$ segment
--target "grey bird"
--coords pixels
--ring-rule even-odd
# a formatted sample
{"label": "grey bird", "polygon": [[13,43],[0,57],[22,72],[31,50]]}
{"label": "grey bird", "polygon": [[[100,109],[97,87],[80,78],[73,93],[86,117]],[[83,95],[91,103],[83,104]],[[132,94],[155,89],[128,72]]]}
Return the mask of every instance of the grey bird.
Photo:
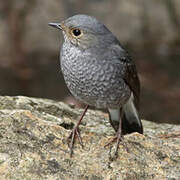
{"label": "grey bird", "polygon": [[61,69],[68,88],[74,97],[87,105],[80,119],[68,137],[71,157],[72,156],[75,139],[77,137],[82,146],[82,141],[78,127],[86,112],[90,105],[102,109],[108,109],[110,123],[116,132],[116,135],[112,141],[117,141],[116,150],[116,155],[118,152],[118,148],[124,134],[135,132],[143,133],[143,129],[141,121],[139,117],[139,106],[140,84],[135,65],[125,49],[123,48],[118,40],[106,26],[94,17],[86,15],[75,15],[59,23],[49,23],[49,25],[59,29],[62,31],[64,38],[64,42],[61,49],[60,56]]}

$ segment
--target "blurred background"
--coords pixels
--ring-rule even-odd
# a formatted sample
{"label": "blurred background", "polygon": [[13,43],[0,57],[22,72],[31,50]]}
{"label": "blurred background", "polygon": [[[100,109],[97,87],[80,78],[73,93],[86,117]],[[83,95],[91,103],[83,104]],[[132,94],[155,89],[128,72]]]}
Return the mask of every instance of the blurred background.
{"label": "blurred background", "polygon": [[130,53],[136,63],[141,82],[141,112],[142,118],[152,121],[159,122],[180,123],[180,61],[180,0],[150,0],[152,1],[138,0],[64,0],[0,0],[0,95],[20,95],[47,98],[63,101],[67,103],[74,103],[78,106],[83,106],[78,102],[76,102],[70,94],[66,87],[60,70],[59,59],[59,49],[62,44],[62,35],[58,30],[48,27],[48,22],[59,22],[74,14],[83,13],[94,16],[105,24],[118,38],[123,45]]}

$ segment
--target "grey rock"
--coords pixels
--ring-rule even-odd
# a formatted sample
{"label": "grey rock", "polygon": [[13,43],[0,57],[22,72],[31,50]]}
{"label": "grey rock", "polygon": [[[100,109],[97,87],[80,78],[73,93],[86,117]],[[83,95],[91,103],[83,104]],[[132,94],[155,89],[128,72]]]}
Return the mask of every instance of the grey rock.
{"label": "grey rock", "polygon": [[118,159],[113,159],[114,145],[111,150],[103,147],[115,133],[109,123],[107,114],[99,111],[89,110],[80,127],[82,138],[83,136],[84,149],[77,142],[75,145],[75,155],[70,158],[66,141],[67,136],[78,118],[82,110],[78,109],[73,109],[69,106],[63,103],[46,99],[33,98],[20,96],[14,97],[0,96],[0,180],[17,180],[21,179],[26,180],[30,180],[74,179],[110,179],[117,180],[126,179],[130,180],[169,179],[180,179],[180,125],[162,124],[158,124],[142,120],[143,124],[145,128],[144,135],[134,133],[125,136],[125,142],[129,149],[129,154],[121,144],[120,146]]}

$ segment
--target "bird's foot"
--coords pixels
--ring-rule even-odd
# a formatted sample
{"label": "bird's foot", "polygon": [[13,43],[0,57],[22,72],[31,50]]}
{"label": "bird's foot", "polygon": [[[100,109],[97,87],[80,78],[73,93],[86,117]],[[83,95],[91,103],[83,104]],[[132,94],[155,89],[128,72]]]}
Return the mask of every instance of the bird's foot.
{"label": "bird's foot", "polygon": [[82,139],[80,135],[79,126],[83,118],[89,107],[89,105],[87,105],[80,118],[77,124],[73,129],[67,139],[69,148],[70,150],[70,156],[72,157],[74,145],[76,137],[76,135],[78,139],[81,146],[83,147]]}
{"label": "bird's foot", "polygon": [[77,137],[81,146],[83,147],[82,139],[80,133],[78,126],[75,126],[71,132],[67,139],[69,148],[70,150],[70,156],[72,157],[74,145],[76,137]]}
{"label": "bird's foot", "polygon": [[105,144],[104,148],[105,148],[111,145],[116,141],[117,141],[117,136],[115,136],[106,144]]}
{"label": "bird's foot", "polygon": [[115,137],[112,137],[114,138],[110,140],[104,147],[106,147],[112,145],[115,141],[116,143],[115,156],[118,156],[119,145],[120,143],[121,142],[125,148],[127,152],[129,152],[128,148],[124,141],[123,136],[121,134],[117,133]]}

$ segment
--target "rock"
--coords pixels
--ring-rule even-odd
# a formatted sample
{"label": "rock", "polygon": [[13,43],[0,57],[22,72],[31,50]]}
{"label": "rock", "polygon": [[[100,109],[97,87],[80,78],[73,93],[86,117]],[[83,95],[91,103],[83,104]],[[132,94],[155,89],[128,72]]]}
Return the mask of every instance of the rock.
{"label": "rock", "polygon": [[98,180],[104,179],[109,180],[119,180],[124,179],[128,180],[164,179],[180,179],[180,125],[158,124],[146,121],[143,121],[145,133],[143,135],[136,133],[131,134],[124,137],[127,147],[128,145],[129,153],[121,144],[119,150],[119,157],[115,158],[114,154],[115,146],[104,148],[104,146],[112,137],[114,133],[109,123],[107,114],[103,113],[99,111],[89,110],[86,115],[80,128],[84,145],[83,149],[78,142],[75,145],[74,153],[72,158],[70,158],[66,139],[72,128],[76,122],[82,110],[78,109],[74,109],[63,103],[50,100],[18,96],[16,97],[0,96],[0,174],[1,180],[45,180],[77,179]]}

